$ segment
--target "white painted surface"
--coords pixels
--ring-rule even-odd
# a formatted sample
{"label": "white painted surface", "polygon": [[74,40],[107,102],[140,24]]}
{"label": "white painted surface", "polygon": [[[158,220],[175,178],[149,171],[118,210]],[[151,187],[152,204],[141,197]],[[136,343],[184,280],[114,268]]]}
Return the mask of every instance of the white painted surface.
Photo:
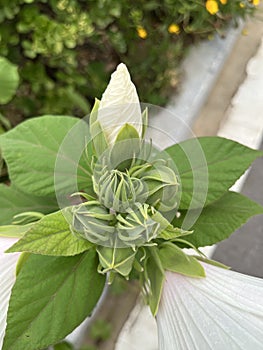
{"label": "white painted surface", "polygon": [[[247,70],[247,76],[243,83],[240,86],[235,96],[233,97],[231,105],[226,114],[226,120],[220,128],[218,135],[224,137],[237,141],[251,148],[258,149],[262,141],[263,131],[263,37],[261,44],[255,56],[248,61]],[[235,191],[240,191],[248,173],[247,171],[236,183],[231,189]]]}

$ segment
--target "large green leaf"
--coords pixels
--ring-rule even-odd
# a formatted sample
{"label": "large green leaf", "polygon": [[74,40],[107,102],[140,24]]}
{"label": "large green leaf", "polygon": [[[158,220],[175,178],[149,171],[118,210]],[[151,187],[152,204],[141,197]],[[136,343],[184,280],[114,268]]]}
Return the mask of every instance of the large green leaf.
{"label": "large green leaf", "polygon": [[76,255],[91,248],[93,245],[88,241],[84,239],[78,238],[70,232],[69,224],[61,211],[53,213],[44,217],[28,230],[24,236],[7,251],[10,252],[29,252],[46,255],[57,256],[69,256]]}
{"label": "large green leaf", "polygon": [[172,158],[176,165],[180,179],[182,195],[180,205],[180,209],[188,209],[191,203],[191,208],[197,208],[202,207],[220,198],[235,182],[258,156],[262,155],[262,152],[251,149],[236,142],[220,137],[202,137],[195,139],[191,139],[170,147],[166,151]]}
{"label": "large green leaf", "polygon": [[9,175],[12,182],[20,189],[25,192],[40,196],[48,196],[62,193],[69,194],[91,186],[91,178],[86,160],[83,154],[88,138],[88,127],[85,122],[72,117],[60,116],[42,116],[44,117],[33,118],[24,122],[0,137],[0,144],[3,156],[8,166]]}
{"label": "large green leaf", "polygon": [[90,314],[97,302],[102,292],[105,281],[105,276],[98,274],[97,269],[98,262],[96,253],[93,249],[85,253],[72,257],[52,257],[37,255],[33,255],[29,256],[18,275],[12,291],[7,318],[7,326],[6,333],[2,350],[31,350],[42,349],[61,340],[72,331]]}
{"label": "large green leaf", "polygon": [[15,93],[18,86],[19,80],[18,70],[17,66],[11,63],[6,59],[2,57],[0,57],[0,104],[4,104],[9,102],[12,98]]}
{"label": "large green leaf", "polygon": [[0,184],[0,225],[7,225],[12,223],[14,215],[24,212],[29,212],[33,211],[38,212],[45,214],[52,212],[58,209],[58,204],[55,198],[43,197],[39,197],[32,195],[28,195],[22,192],[13,186],[7,186],[3,184]]}
{"label": "large green leaf", "polygon": [[[204,208],[196,222],[192,228],[194,231],[191,235],[187,236],[187,240],[197,247],[211,245],[227,238],[237,229],[241,226],[251,217],[259,214],[263,214],[263,207],[243,195],[233,192],[228,192],[218,200]],[[180,218],[173,221],[173,224],[178,226],[182,225],[186,214],[183,210]],[[196,217],[196,210],[192,210],[186,215],[189,215],[191,221],[191,216]]]}

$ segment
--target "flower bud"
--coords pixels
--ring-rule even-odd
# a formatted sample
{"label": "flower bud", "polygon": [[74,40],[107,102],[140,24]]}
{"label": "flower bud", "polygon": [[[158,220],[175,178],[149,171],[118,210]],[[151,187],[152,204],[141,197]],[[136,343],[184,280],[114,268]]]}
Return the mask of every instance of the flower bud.
{"label": "flower bud", "polygon": [[154,209],[146,204],[142,205],[137,203],[137,210],[130,210],[128,215],[124,218],[122,215],[118,215],[117,218],[118,222],[116,226],[119,240],[124,243],[128,246],[132,247],[141,246],[148,243],[153,239],[157,237],[160,228],[160,224],[152,219],[149,212]]}
{"label": "flower bud", "polygon": [[137,176],[147,187],[147,203],[153,206],[158,210],[163,211],[169,211],[173,209],[177,206],[177,196],[179,185],[175,172],[171,168],[165,165],[165,161],[159,160],[152,164],[144,165],[141,167],[142,171],[136,171]]}
{"label": "flower bud", "polygon": [[115,212],[119,212],[123,213],[133,208],[137,202],[144,202],[147,197],[147,192],[145,186],[141,180],[130,176],[127,172],[123,172],[116,169],[109,170],[105,167],[102,171],[104,175],[101,175],[101,171],[94,171],[93,180],[93,186],[94,190],[98,197],[99,202],[107,208]]}
{"label": "flower bud", "polygon": [[91,201],[72,207],[70,212],[71,216],[71,224],[70,226],[72,233],[90,241],[90,242],[101,245],[105,245],[110,246],[115,232],[115,215],[111,214],[96,201]]}
{"label": "flower bud", "polygon": [[117,67],[116,71],[112,74],[111,79],[103,95],[99,105],[97,119],[100,124],[107,141],[109,145],[113,145],[119,132],[126,124],[131,125],[138,131],[138,136],[142,136],[142,117],[139,99],[137,93],[136,89],[130,78],[130,75],[125,64],[121,63]]}

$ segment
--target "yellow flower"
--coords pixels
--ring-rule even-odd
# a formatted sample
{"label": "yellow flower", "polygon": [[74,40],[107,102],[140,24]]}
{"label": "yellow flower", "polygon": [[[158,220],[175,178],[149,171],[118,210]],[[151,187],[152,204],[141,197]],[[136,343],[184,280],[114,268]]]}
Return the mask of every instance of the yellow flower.
{"label": "yellow flower", "polygon": [[137,32],[139,37],[143,39],[147,39],[146,38],[148,34],[144,27],[139,26],[138,28],[137,26]]}
{"label": "yellow flower", "polygon": [[169,33],[174,34],[179,34],[180,32],[180,28],[177,24],[173,23],[170,25],[169,24],[168,31]]}
{"label": "yellow flower", "polygon": [[243,29],[242,31],[242,35],[245,36],[249,35],[248,34],[248,30],[247,29]]}
{"label": "yellow flower", "polygon": [[209,13],[213,15],[217,13],[219,10],[217,1],[213,0],[209,0],[207,1],[206,2],[206,8]]}
{"label": "yellow flower", "polygon": [[253,0],[252,2],[254,6],[258,6],[260,4],[260,0]]}
{"label": "yellow flower", "polygon": [[227,0],[220,0],[221,4],[225,5],[226,3],[227,5]]}
{"label": "yellow flower", "polygon": [[244,8],[245,6],[246,5],[242,2],[239,3],[241,4],[239,4],[241,8]]}
{"label": "yellow flower", "polygon": [[207,38],[208,38],[209,42],[210,41],[214,40],[214,35],[213,34],[209,34]]}

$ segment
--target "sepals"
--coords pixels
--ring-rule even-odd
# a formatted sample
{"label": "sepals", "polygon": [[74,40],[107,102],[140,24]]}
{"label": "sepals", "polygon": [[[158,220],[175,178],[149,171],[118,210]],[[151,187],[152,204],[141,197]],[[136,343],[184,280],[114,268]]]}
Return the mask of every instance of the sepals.
{"label": "sepals", "polygon": [[114,247],[112,248],[101,246],[97,246],[97,252],[99,257],[100,265],[98,271],[103,274],[109,272],[116,272],[120,274],[125,277],[128,277],[132,269],[136,251],[131,248],[118,248]]}
{"label": "sepals", "polygon": [[127,124],[124,124],[117,135],[115,143],[118,142],[130,139],[139,139],[140,137],[138,133],[138,132],[135,127],[131,125],[126,123]]}
{"label": "sepals", "polygon": [[157,247],[150,247],[146,249],[146,256],[144,260],[144,271],[141,275],[141,281],[145,298],[154,317],[157,313],[158,309],[163,287],[164,282],[165,278],[165,273],[159,256]]}
{"label": "sepals", "polygon": [[99,122],[97,118],[98,116],[98,110],[100,105],[100,101],[97,99],[95,99],[95,102],[92,110],[90,116],[90,132],[94,149],[95,153],[99,156],[108,148],[108,144],[104,133],[100,123]]}
{"label": "sepals", "polygon": [[193,233],[193,231],[187,231],[182,229],[178,227],[174,227],[160,212],[156,211],[152,214],[152,219],[160,224],[160,233],[157,238],[161,238],[165,240],[172,240],[182,236],[185,236]]}
{"label": "sepals", "polygon": [[110,163],[113,168],[116,168],[122,171],[129,169],[134,160],[138,157],[141,147],[141,141],[138,132],[132,125],[126,124],[120,129],[115,142],[110,151],[109,155],[110,159]]}
{"label": "sepals", "polygon": [[200,278],[205,277],[205,271],[202,265],[198,261],[195,257],[185,254],[179,247],[174,244],[170,242],[164,242],[160,247],[159,253],[160,259],[165,270],[169,270],[170,271],[179,273],[187,276],[192,277]]}
{"label": "sepals", "polygon": [[148,108],[145,108],[145,109],[142,114],[142,138],[146,137],[145,136],[146,131],[148,126]]}

